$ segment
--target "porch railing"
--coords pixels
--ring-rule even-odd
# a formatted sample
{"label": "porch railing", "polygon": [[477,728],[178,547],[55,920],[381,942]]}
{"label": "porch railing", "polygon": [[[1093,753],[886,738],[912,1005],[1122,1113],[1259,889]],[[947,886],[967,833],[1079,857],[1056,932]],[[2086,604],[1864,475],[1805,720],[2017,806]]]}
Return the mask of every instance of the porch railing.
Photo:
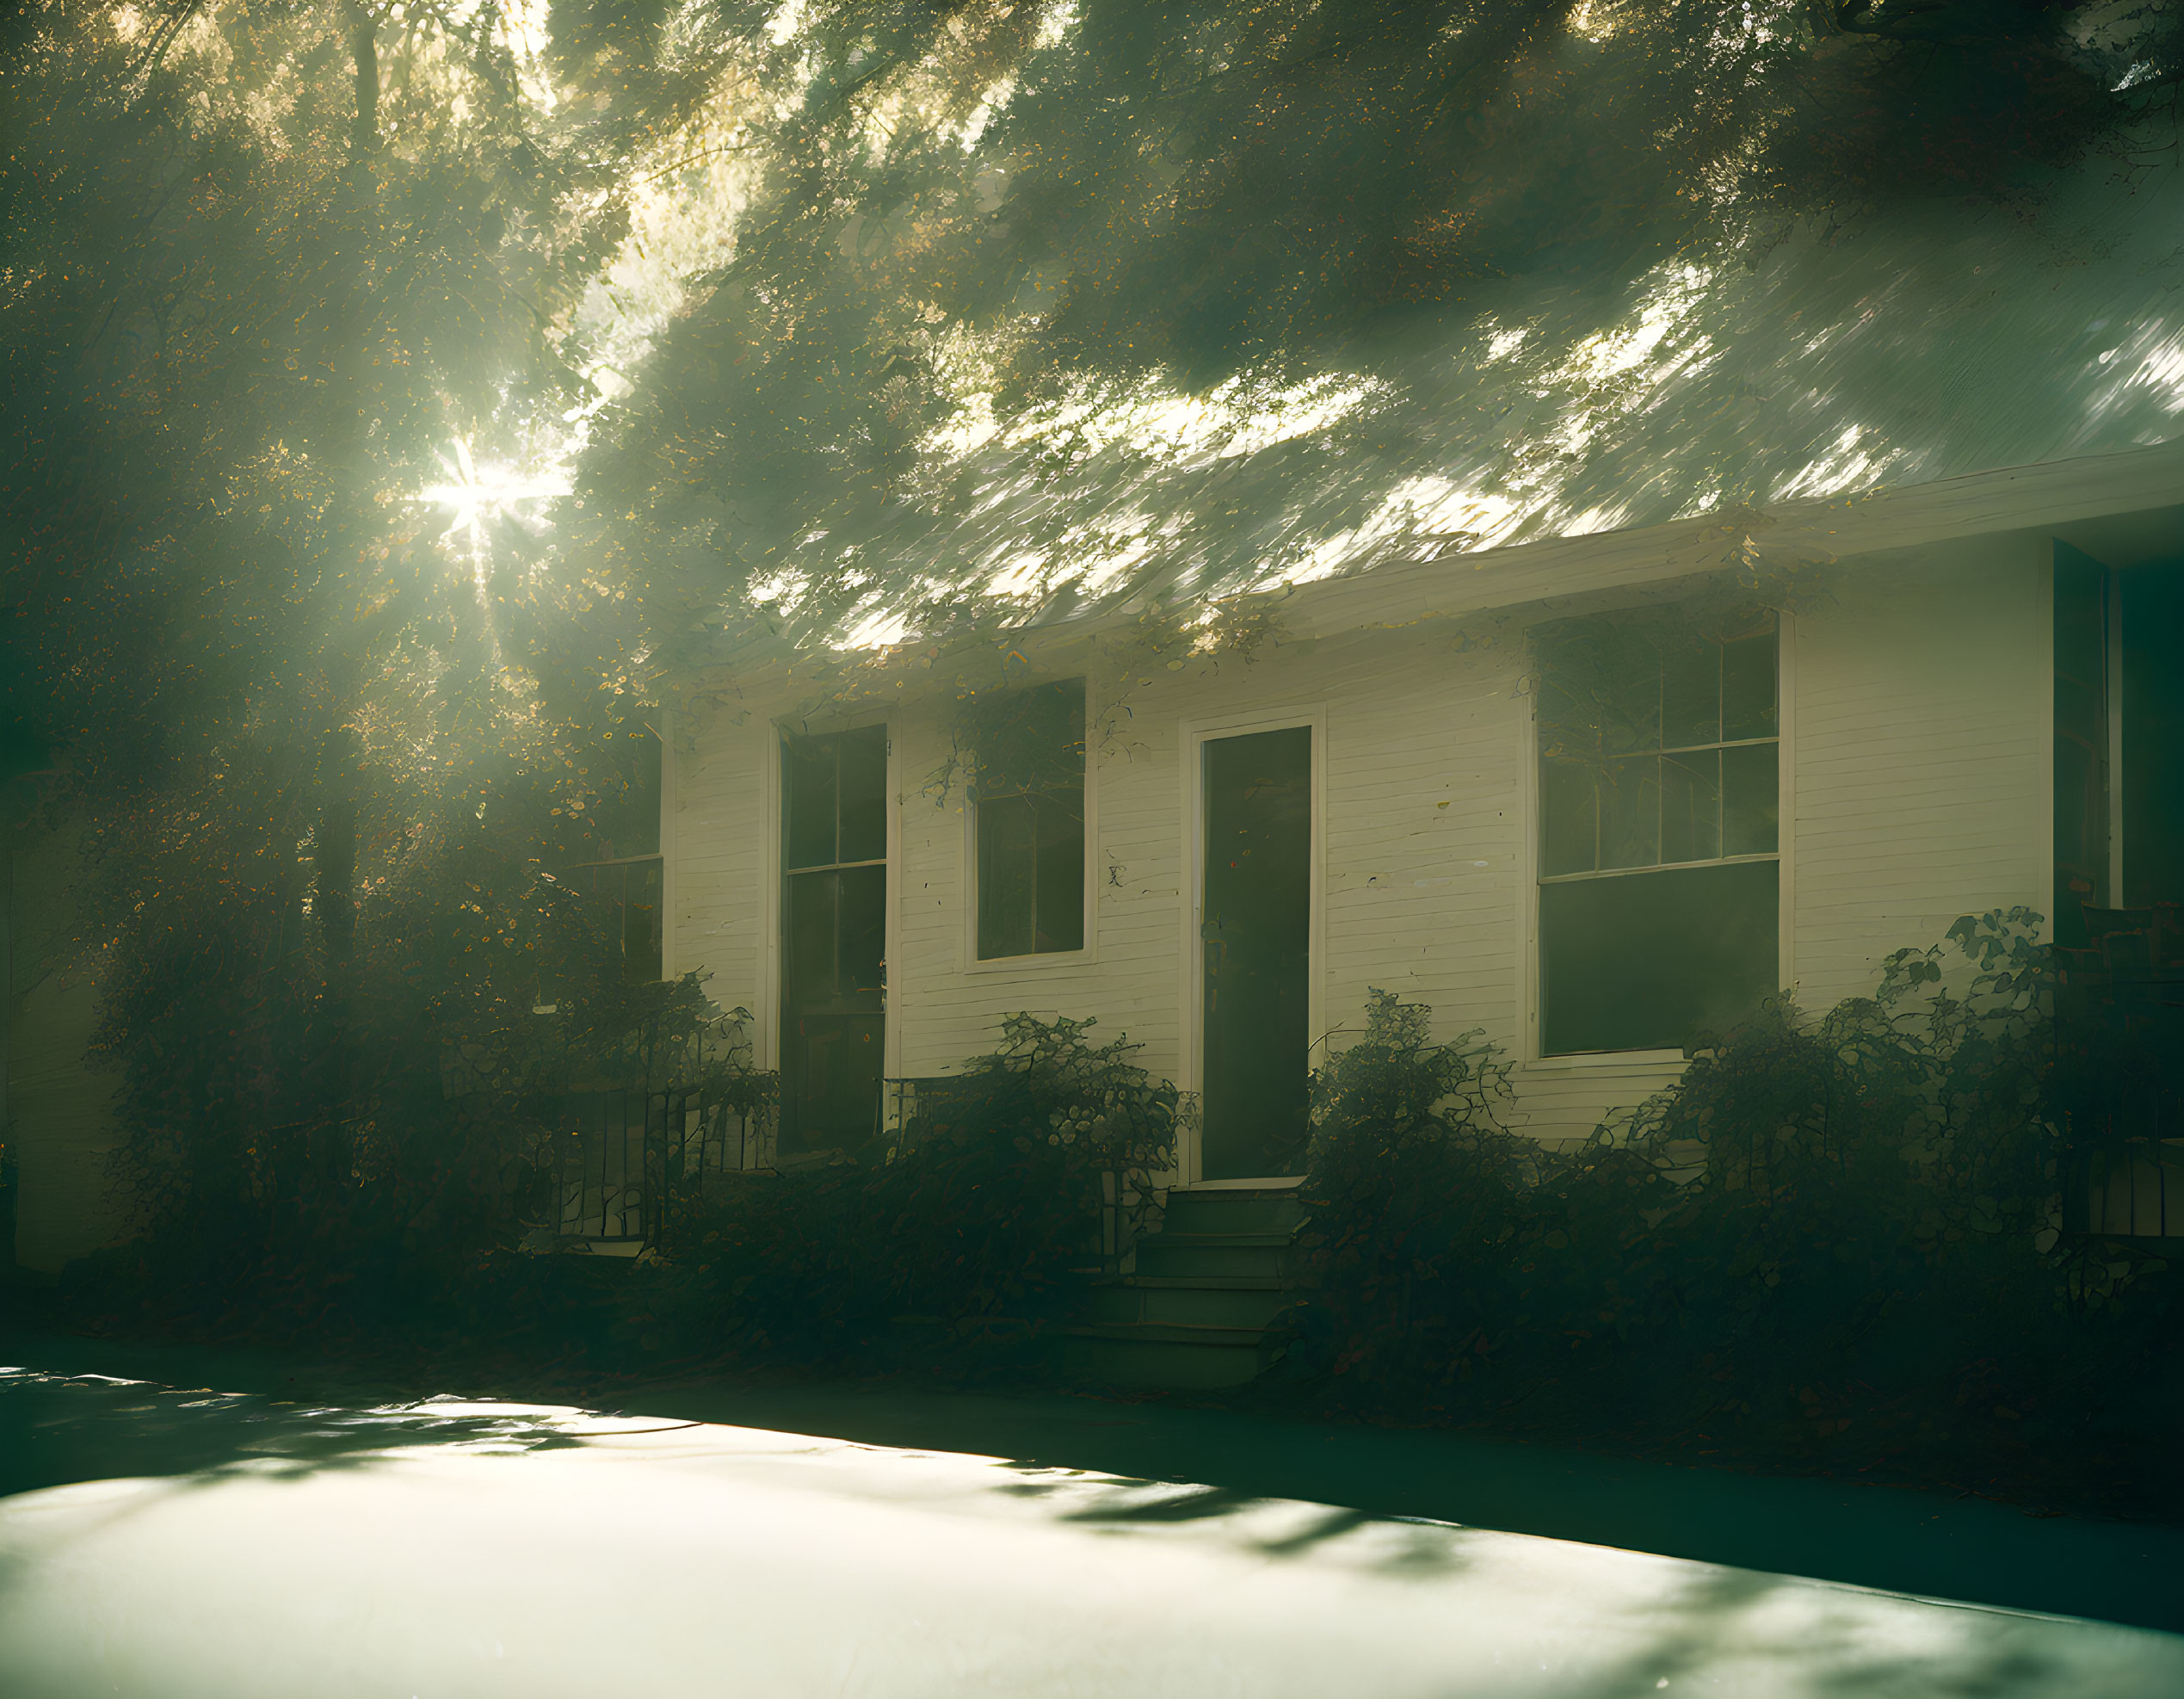
{"label": "porch railing", "polygon": [[768,1170],[774,1165],[776,1127],[770,1104],[750,1107],[731,1102],[715,1087],[697,1085],[659,1090],[629,1088],[572,1093],[560,1102],[557,1118],[562,1156],[559,1236],[602,1247],[665,1246],[677,1239],[713,1186],[727,1175]]}
{"label": "porch railing", "polygon": [[[959,1076],[891,1078],[882,1081],[879,1127],[891,1154],[911,1151],[928,1140],[946,1134],[971,1107],[972,1098]],[[1134,1258],[1134,1245],[1156,1204],[1146,1176],[1111,1169],[1101,1171],[1101,1194],[1096,1210],[1096,1232],[1088,1232],[1086,1245],[1087,1268],[1110,1276],[1126,1272]]]}
{"label": "porch railing", "polygon": [[2126,1236],[2184,1236],[2184,911],[2174,904],[2137,909],[2086,909],[2088,945],[2057,952],[2057,1033],[2066,1082],[2073,1167],[2068,1198],[2072,1226],[2082,1232]]}

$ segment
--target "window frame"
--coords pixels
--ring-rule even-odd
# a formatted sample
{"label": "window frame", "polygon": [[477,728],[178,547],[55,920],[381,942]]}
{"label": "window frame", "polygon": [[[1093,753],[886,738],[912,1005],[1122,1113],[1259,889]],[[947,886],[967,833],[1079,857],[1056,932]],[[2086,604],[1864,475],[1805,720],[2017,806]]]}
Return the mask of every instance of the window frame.
{"label": "window frame", "polygon": [[[962,793],[963,835],[960,888],[964,900],[962,961],[965,973],[1017,973],[1042,970],[1050,967],[1089,965],[1097,961],[1097,894],[1100,880],[1097,859],[1098,794],[1093,705],[1093,679],[1078,675],[1084,687],[1086,728],[1083,795],[1083,942],[1078,948],[982,958],[978,951],[978,802],[966,788]],[[1027,680],[1021,688],[1071,683],[1071,677]]]}
{"label": "window frame", "polygon": [[[903,774],[899,726],[893,714],[867,714],[817,722],[799,716],[777,716],[768,720],[759,743],[758,777],[762,801],[759,817],[763,825],[757,862],[761,939],[756,956],[757,982],[753,988],[753,1053],[760,1066],[777,1072],[782,1067],[787,1017],[782,994],[788,879],[786,738],[830,735],[877,726],[884,729],[886,755],[884,960],[891,972],[901,952]],[[883,1078],[893,1078],[898,1071],[901,1010],[890,979],[883,999]]]}
{"label": "window frame", "polygon": [[[602,869],[623,870],[657,864],[659,874],[652,928],[660,971],[650,978],[632,978],[626,973],[628,961],[626,921],[620,934],[620,956],[625,965],[624,984],[662,984],[670,980],[668,940],[669,931],[666,887],[666,856],[657,852],[647,855],[606,858],[571,864],[556,874],[557,881],[567,885],[573,875],[595,873]],[[626,896],[608,897],[594,890],[579,890],[578,900],[606,901],[626,912],[629,905]]]}
{"label": "window frame", "polygon": [[[1317,701],[1180,716],[1175,723],[1181,832],[1181,902],[1178,906],[1178,1010],[1175,1085],[1194,1099],[1204,1089],[1204,922],[1206,807],[1204,746],[1210,741],[1259,732],[1310,727],[1313,769],[1307,1012],[1308,1054],[1317,1066],[1330,1035],[1330,958],[1328,948],[1329,707],[1324,698]],[[1290,1189],[1304,1184],[1305,1176],[1269,1177],[1259,1179],[1206,1180],[1196,1125],[1179,1128],[1174,1185],[1183,1189]]]}
{"label": "window frame", "polygon": [[1795,986],[1796,712],[1798,620],[1789,610],[1775,609],[1778,843],[1776,852],[1564,874],[1545,874],[1541,782],[1543,740],[1536,673],[1526,689],[1527,710],[1521,718],[1519,804],[1522,819],[1524,868],[1518,928],[1518,1061],[1527,1073],[1577,1072],[1591,1068],[1681,1064],[1687,1058],[1680,1047],[1547,1053],[1543,1047],[1544,987],[1541,892],[1545,885],[1623,877],[1683,868],[1774,861],[1777,867],[1777,979],[1780,988]]}
{"label": "window frame", "polygon": [[[624,979],[628,984],[665,984],[675,979],[670,878],[671,864],[669,825],[674,814],[672,803],[674,772],[669,729],[663,715],[660,723],[644,722],[658,748],[659,775],[657,800],[658,818],[655,823],[655,848],[648,852],[614,856],[602,856],[566,865],[556,873],[557,880],[606,868],[625,869],[657,862],[658,871],[653,930],[659,971],[650,979]],[[626,930],[623,932],[622,960],[627,963]],[[619,908],[627,909],[626,897],[612,899]],[[583,893],[586,897],[597,898],[597,893]]]}

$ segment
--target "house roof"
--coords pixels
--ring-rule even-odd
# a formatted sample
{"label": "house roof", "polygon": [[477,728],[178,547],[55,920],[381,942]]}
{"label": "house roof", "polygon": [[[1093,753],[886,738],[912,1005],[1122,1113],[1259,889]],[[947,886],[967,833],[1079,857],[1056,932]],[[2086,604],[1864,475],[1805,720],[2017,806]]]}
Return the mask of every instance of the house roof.
{"label": "house roof", "polygon": [[1660,578],[1721,564],[1740,549],[1824,558],[1944,535],[2168,505],[2184,490],[2184,457],[2154,451],[2184,434],[2184,170],[2128,174],[2107,158],[2086,165],[2030,216],[1971,205],[1926,207],[1834,238],[1807,231],[1744,269],[1663,262],[1610,312],[1575,296],[1496,299],[1471,331],[1382,363],[1374,376],[1189,400],[1146,390],[1056,410],[1033,427],[937,441],[924,493],[859,546],[877,565],[870,594],[847,605],[799,602],[792,559],[761,620],[713,650],[882,646],[918,635],[966,602],[1016,628],[1122,616],[1160,599],[1200,599],[1303,585],[1296,605],[1388,621],[1521,601],[1633,571]]}

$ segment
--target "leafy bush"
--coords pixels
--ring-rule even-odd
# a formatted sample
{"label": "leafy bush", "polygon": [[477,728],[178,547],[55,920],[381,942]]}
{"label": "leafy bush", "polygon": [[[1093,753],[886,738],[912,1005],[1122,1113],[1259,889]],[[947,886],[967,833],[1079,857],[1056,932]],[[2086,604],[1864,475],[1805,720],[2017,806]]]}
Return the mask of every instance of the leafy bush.
{"label": "leafy bush", "polygon": [[1507,1095],[1505,1072],[1474,1032],[1446,1045],[1430,1041],[1430,1010],[1376,989],[1370,995],[1364,1035],[1313,1075],[1311,1091],[1312,1137],[1305,1199],[1311,1217],[1302,1240],[1318,1281],[1312,1325],[1321,1338],[1342,1342],[1326,1365],[1330,1371],[1378,1380],[1441,1379],[1493,1351],[1493,1326],[1510,1314],[1518,1297],[1511,1284],[1533,1213],[1538,1147],[1502,1128],[1497,1113]]}
{"label": "leafy bush", "polygon": [[1538,1409],[1609,1411],[1624,1428],[1764,1428],[1781,1443],[1825,1447],[1854,1424],[1883,1449],[1948,1448],[1976,1432],[2019,1443],[2130,1424],[2123,1404],[2171,1358],[2177,1321],[2164,1261],[2143,1245],[2064,1232],[2070,1153],[2038,917],[2016,910],[1959,921],[1942,946],[1892,955],[1875,992],[1812,1020],[1777,999],[1694,1056],[1677,1084],[1565,1155],[1533,1150],[1501,1128],[1502,1071],[1472,1036],[1443,1047],[1428,1041],[1428,1010],[1374,992],[1365,1035],[1317,1078],[1306,1251],[1319,1290],[1288,1319],[1290,1371],[1367,1403],[1483,1410],[1527,1399]]}
{"label": "leafy bush", "polygon": [[850,1162],[789,1175],[732,1177],[693,1251],[682,1257],[700,1281],[706,1331],[746,1354],[797,1356],[826,1354],[873,1337],[892,1318],[911,1316],[958,1324],[998,1317],[1035,1321],[1068,1300],[1070,1273],[1097,1262],[1101,1207],[1150,1195],[1151,1174],[1171,1165],[1181,1103],[1176,1091],[1136,1066],[1126,1038],[1096,1046],[1086,1036],[1094,1022],[1014,1015],[1003,1020],[1001,1045],[943,1082],[928,1082],[904,1123],[870,1166]]}

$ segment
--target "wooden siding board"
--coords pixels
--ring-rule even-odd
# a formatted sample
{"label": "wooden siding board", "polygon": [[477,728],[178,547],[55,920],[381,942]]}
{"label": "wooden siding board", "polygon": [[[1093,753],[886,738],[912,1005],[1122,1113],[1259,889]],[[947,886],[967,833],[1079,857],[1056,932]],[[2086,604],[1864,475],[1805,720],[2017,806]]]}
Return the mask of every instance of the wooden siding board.
{"label": "wooden siding board", "polygon": [[[1188,721],[1269,708],[1321,707],[1326,730],[1323,998],[1330,1027],[1354,1030],[1373,985],[1429,1002],[1444,1035],[1478,1029],[1514,1055],[1520,1041],[1516,921],[1525,902],[1529,701],[1520,643],[1468,651],[1415,630],[1338,633],[1306,658],[1278,647],[1256,664],[1194,667],[1132,690],[1126,736],[1093,751],[1095,827],[1087,857],[1096,886],[1092,954],[1000,967],[966,961],[967,834],[960,797],[937,800],[917,787],[947,751],[941,707],[906,709],[895,721],[900,820],[893,992],[899,1069],[910,1075],[945,1072],[990,1046],[1002,1016],[1018,1009],[1097,1016],[1102,1036],[1128,1034],[1156,1073],[1181,1072],[1184,788],[1177,759]],[[1785,826],[1792,863],[1794,970],[1808,1007],[1865,991],[1889,950],[1934,941],[1958,914],[2038,899],[2038,809],[2047,744],[2039,694],[2022,689],[2023,668],[2042,664],[2033,551],[2023,539],[2004,538],[1846,566],[1834,602],[1805,611],[1798,622],[1794,714],[1795,815]],[[758,1004],[767,934],[765,720],[744,712],[739,724],[694,714],[677,820],[676,961],[713,970],[716,999]],[[1545,1140],[1575,1140],[1674,1080],[1681,1065],[1653,1060],[1570,1063],[1514,1064],[1514,1126]]]}

